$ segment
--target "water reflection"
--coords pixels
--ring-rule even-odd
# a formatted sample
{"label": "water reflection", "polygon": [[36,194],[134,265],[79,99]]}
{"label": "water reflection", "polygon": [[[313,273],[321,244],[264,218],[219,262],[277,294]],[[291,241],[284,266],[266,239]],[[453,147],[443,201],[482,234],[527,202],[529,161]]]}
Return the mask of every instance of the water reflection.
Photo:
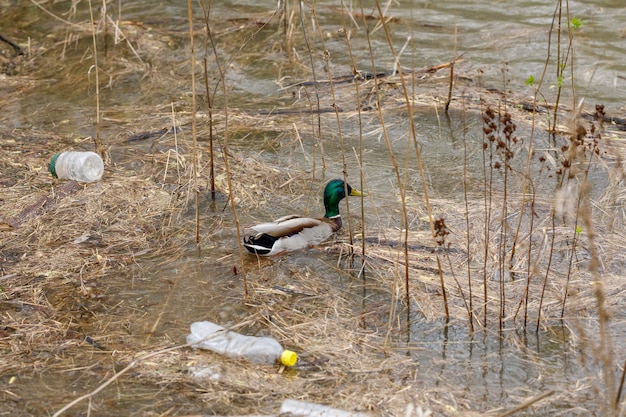
{"label": "water reflection", "polygon": [[483,405],[492,404],[506,405],[531,396],[533,392],[547,392],[551,390],[563,390],[586,376],[577,359],[571,357],[573,352],[565,335],[570,333],[564,328],[553,328],[551,332],[542,331],[538,333],[527,334],[513,330],[505,332],[500,339],[486,330],[482,329],[474,333],[469,333],[465,323],[454,322],[447,324],[440,321],[425,323],[418,317],[411,325],[411,340],[406,346],[407,352],[415,362],[416,370],[426,386],[441,386],[452,391],[459,398],[465,398],[474,403],[471,408],[477,407],[483,411],[488,411]]}

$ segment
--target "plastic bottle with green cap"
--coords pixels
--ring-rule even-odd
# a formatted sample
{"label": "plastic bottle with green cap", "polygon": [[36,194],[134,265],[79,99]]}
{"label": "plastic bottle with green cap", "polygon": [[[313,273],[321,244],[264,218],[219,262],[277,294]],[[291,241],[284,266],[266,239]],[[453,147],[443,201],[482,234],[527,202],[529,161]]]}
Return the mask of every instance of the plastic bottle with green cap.
{"label": "plastic bottle with green cap", "polygon": [[55,178],[66,179],[89,183],[100,180],[104,171],[104,165],[101,157],[93,151],[83,152],[70,151],[56,154],[51,158],[49,165],[49,171]]}
{"label": "plastic bottle with green cap", "polygon": [[262,337],[243,335],[239,333],[225,329],[224,327],[208,321],[193,322],[190,327],[191,332],[187,337],[187,342],[193,347],[211,350],[220,354],[236,359],[244,359],[253,363],[264,364],[272,364],[279,363],[286,366],[293,366],[297,361],[297,354],[292,351],[284,349],[276,339],[269,337]]}

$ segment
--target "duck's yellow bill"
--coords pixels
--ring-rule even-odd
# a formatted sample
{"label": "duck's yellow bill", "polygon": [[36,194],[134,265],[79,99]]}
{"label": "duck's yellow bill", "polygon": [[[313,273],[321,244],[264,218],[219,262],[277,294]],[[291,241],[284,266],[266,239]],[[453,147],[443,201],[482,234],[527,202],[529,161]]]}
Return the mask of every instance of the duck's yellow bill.
{"label": "duck's yellow bill", "polygon": [[349,195],[352,196],[359,196],[363,197],[368,195],[367,194],[356,189],[352,188],[352,189]]}

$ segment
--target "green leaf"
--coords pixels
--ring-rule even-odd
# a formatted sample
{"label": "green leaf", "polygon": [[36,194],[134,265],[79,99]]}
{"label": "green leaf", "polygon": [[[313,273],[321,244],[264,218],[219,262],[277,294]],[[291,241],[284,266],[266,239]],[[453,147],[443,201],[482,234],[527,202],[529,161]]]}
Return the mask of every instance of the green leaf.
{"label": "green leaf", "polygon": [[578,234],[582,233],[583,230],[582,229],[580,226],[576,226],[576,234]]}
{"label": "green leaf", "polygon": [[534,84],[535,80],[533,75],[531,75],[526,79],[525,84],[525,85],[530,86],[534,86]]}
{"label": "green leaf", "polygon": [[576,17],[572,17],[570,24],[571,24],[572,29],[579,29],[583,24],[582,20]]}

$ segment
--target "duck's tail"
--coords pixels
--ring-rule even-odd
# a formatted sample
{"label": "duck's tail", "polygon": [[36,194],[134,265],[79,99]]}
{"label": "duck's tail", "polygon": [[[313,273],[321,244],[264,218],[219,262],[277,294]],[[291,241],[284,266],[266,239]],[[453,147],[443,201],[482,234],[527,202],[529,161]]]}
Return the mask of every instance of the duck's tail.
{"label": "duck's tail", "polygon": [[248,251],[254,254],[261,256],[265,256],[269,255],[272,251],[274,245],[278,238],[264,233],[260,233],[255,236],[250,235],[250,236],[244,238],[244,245]]}

